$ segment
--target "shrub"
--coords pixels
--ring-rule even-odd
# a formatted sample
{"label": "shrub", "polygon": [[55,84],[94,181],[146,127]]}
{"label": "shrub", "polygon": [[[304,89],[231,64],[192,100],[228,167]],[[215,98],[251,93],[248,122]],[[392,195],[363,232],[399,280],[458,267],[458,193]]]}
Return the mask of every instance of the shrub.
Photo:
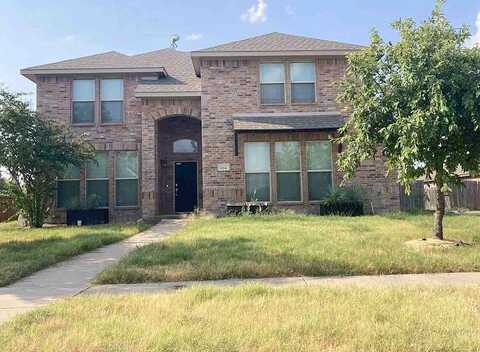
{"label": "shrub", "polygon": [[324,200],[320,202],[319,211],[320,215],[333,215],[356,216],[364,215],[364,204],[365,192],[360,186],[356,185],[344,187],[337,187],[332,189]]}

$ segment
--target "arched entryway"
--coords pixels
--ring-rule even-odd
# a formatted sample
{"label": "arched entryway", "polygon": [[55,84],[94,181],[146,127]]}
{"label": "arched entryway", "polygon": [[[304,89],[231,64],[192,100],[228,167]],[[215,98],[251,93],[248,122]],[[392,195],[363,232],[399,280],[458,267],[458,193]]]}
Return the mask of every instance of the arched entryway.
{"label": "arched entryway", "polygon": [[201,133],[201,121],[194,117],[183,115],[176,115],[159,119],[156,126],[158,167],[158,210],[160,215],[190,212],[202,206],[202,165],[201,150],[202,146]]}

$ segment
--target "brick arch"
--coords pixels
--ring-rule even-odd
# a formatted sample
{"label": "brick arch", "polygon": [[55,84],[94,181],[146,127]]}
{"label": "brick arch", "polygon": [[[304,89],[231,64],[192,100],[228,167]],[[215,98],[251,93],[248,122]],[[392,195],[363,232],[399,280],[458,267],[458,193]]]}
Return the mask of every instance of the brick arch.
{"label": "brick arch", "polygon": [[200,101],[194,101],[188,100],[183,102],[175,101],[169,103],[165,102],[149,102],[146,108],[145,114],[147,118],[150,118],[156,121],[177,116],[188,116],[200,120],[201,118],[201,114]]}

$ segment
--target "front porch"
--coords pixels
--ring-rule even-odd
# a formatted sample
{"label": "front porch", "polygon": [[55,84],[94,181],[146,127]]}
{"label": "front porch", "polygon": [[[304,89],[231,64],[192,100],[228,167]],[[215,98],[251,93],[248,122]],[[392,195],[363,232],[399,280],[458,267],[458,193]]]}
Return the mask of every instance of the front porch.
{"label": "front porch", "polygon": [[201,207],[203,203],[202,184],[202,142],[200,102],[199,96],[189,98],[145,98],[143,102],[142,115],[142,215],[143,219],[151,219],[160,216],[179,214],[191,212]]}

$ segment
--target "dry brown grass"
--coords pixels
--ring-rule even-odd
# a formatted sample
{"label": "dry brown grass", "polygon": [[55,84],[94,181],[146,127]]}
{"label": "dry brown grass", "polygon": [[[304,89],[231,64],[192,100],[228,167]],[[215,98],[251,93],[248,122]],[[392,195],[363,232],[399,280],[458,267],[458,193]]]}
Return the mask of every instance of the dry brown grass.
{"label": "dry brown grass", "polygon": [[428,288],[424,287],[388,289],[332,288],[290,288],[275,289],[256,285],[237,288],[193,288],[171,294],[151,295],[96,296],[76,298],[52,305],[21,317],[0,328],[0,345],[3,352],[64,351],[72,352],[115,351],[320,351],[357,352],[386,351],[390,352],[413,351],[480,351],[480,288]]}

